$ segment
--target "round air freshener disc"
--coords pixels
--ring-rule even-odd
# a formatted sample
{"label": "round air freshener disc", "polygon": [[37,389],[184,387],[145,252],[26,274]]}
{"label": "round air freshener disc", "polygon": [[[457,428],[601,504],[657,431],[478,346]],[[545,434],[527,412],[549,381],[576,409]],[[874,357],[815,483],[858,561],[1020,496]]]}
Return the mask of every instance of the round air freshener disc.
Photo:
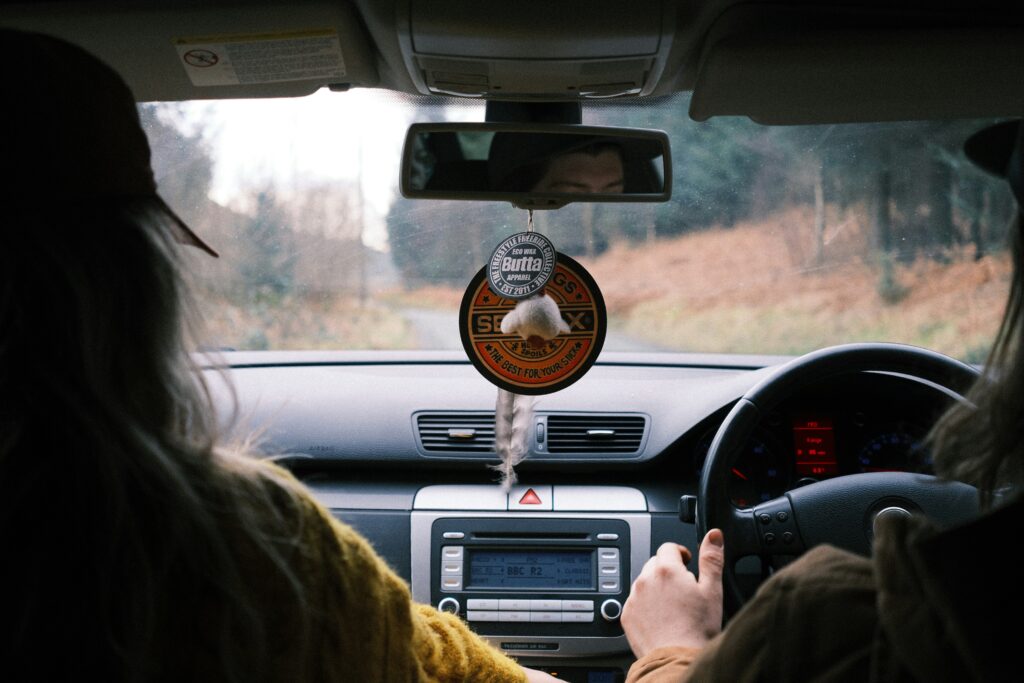
{"label": "round air freshener disc", "polygon": [[519,300],[535,295],[543,289],[553,274],[558,256],[551,241],[541,234],[534,232],[523,232],[511,236],[501,242],[492,254],[487,269],[487,276],[491,291],[507,299]]}
{"label": "round air freshener disc", "polygon": [[515,308],[517,302],[513,299],[495,294],[489,285],[486,267],[480,270],[471,281],[463,298],[460,311],[460,329],[463,345],[469,358],[480,373],[493,384],[514,393],[532,395],[553,393],[570,385],[581,378],[595,362],[603,345],[607,328],[606,311],[602,295],[594,280],[581,264],[559,252],[553,273],[544,291],[557,303],[562,317],[570,327],[569,334],[560,334],[537,348],[517,335],[505,335],[500,330],[502,317]]}

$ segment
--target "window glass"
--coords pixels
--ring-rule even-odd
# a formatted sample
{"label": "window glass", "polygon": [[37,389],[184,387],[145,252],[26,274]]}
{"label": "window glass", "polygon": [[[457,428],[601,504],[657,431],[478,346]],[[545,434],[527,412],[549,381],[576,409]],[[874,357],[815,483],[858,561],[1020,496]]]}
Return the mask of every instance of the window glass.
{"label": "window glass", "polygon": [[[611,321],[606,350],[798,354],[830,344],[854,341],[896,341],[922,345],[975,362],[983,361],[1002,312],[1011,271],[1005,243],[1013,203],[1003,184],[974,169],[959,152],[963,139],[988,122],[971,121],[767,127],[736,117],[696,123],[687,118],[688,96],[677,96],[646,105],[600,105],[584,109],[584,124],[656,128],[669,133],[673,156],[673,199],[665,204],[581,204],[535,213],[535,227],[590,270],[605,296]],[[409,122],[484,120],[483,103],[461,104],[368,91],[324,92],[300,99],[142,104],[139,108],[151,141],[161,194],[223,256],[218,260],[189,254],[212,346],[231,349],[459,349],[457,311],[464,288],[503,237],[526,228],[527,213],[502,203],[404,200],[397,190],[402,141]]]}

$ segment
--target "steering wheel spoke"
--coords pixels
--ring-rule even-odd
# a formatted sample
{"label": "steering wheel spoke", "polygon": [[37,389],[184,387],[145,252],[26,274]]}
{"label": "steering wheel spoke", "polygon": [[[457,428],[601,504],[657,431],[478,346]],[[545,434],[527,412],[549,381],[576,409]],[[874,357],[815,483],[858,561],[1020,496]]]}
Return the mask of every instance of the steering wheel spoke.
{"label": "steering wheel spoke", "polygon": [[802,553],[806,548],[798,526],[791,501],[788,496],[783,496],[754,507],[752,513],[756,528],[756,534],[760,543],[759,555],[797,555]]}

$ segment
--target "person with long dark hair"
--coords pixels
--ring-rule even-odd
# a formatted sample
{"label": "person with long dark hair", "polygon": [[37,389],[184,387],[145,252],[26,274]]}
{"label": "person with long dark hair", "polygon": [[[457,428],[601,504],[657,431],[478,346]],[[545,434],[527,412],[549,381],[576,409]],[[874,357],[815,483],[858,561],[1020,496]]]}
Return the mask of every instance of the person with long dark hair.
{"label": "person with long dark hair", "polygon": [[805,682],[1002,681],[1020,678],[1017,653],[1019,628],[1014,626],[1022,611],[1017,545],[1024,534],[1024,285],[1024,122],[1003,122],[974,134],[965,144],[966,155],[985,170],[1007,179],[1018,204],[1011,230],[1013,273],[1005,314],[983,372],[966,396],[939,419],[928,437],[937,475],[977,486],[984,515],[964,526],[937,531],[926,520],[900,515],[879,521],[872,558],[865,558],[828,546],[819,546],[770,578],[722,631],[722,576],[725,542],[720,530],[712,529],[701,543],[698,560],[699,578],[688,571],[689,549],[666,543],[644,567],[624,607],[621,622],[638,660],[630,670],[627,683],[796,681]]}
{"label": "person with long dark hair", "polygon": [[197,318],[180,266],[182,242],[215,253],[178,218],[156,193],[147,143],[130,90],[113,70],[76,46],[44,36],[0,29],[0,71],[6,98],[1,112],[5,173],[0,251],[0,532],[4,581],[0,581],[0,678],[11,681],[99,680],[104,681],[513,681],[554,679],[524,669],[472,633],[457,617],[412,602],[406,585],[355,531],[339,522],[287,471],[222,443],[210,398],[195,359]]}

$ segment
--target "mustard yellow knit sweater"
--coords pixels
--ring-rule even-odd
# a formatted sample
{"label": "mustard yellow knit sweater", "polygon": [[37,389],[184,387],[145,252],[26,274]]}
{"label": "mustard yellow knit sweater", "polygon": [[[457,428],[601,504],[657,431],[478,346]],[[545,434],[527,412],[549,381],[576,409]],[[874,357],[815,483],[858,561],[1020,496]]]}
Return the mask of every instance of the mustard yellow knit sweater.
{"label": "mustard yellow knit sweater", "polygon": [[315,615],[310,653],[316,660],[311,668],[322,681],[385,682],[427,682],[470,681],[482,683],[525,682],[525,674],[515,662],[477,636],[458,617],[412,602],[408,586],[386,565],[362,536],[336,519],[304,489],[300,487],[301,533],[301,557],[296,568],[306,582],[306,593]]}

